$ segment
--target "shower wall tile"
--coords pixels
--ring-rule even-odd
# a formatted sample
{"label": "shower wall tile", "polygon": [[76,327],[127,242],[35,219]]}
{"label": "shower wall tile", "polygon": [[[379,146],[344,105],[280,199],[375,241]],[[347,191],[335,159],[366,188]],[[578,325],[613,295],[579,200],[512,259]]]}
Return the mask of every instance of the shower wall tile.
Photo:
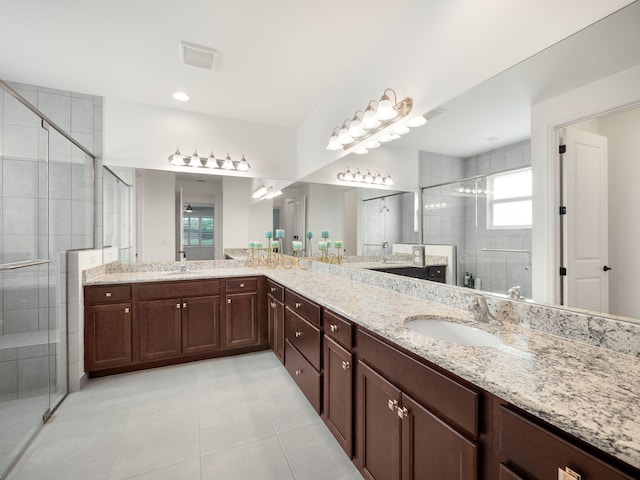
{"label": "shower wall tile", "polygon": [[18,396],[23,397],[30,392],[37,391],[44,389],[48,389],[49,385],[49,359],[45,356],[18,360],[17,378],[18,382]]}
{"label": "shower wall tile", "polygon": [[506,170],[506,149],[502,148],[497,150],[492,151],[490,157],[490,172],[498,172]]}
{"label": "shower wall tile", "polygon": [[3,236],[3,250],[2,261],[5,263],[24,260],[38,257],[38,237],[35,235],[7,235],[6,232]]}
{"label": "shower wall tile", "polygon": [[16,347],[8,347],[6,348],[0,348],[0,362],[5,362],[10,361],[17,360],[18,356],[17,351],[18,353],[18,348]]}
{"label": "shower wall tile", "polygon": [[38,169],[39,165],[36,161],[28,160],[14,160],[6,158],[4,162],[2,174],[3,195],[7,197],[34,198],[38,197],[39,173]]}
{"label": "shower wall tile", "polygon": [[71,160],[72,144],[63,136],[59,133],[53,130],[49,131],[49,143],[48,147],[49,157],[49,161],[60,162],[70,162]]}
{"label": "shower wall tile", "polygon": [[49,162],[49,183],[51,187],[51,199],[71,199],[72,187],[72,171],[71,164],[64,162]]}
{"label": "shower wall tile", "polygon": [[73,164],[71,169],[72,175],[71,173],[72,186],[71,184],[72,200],[78,200],[88,201],[93,204],[94,197],[93,180],[94,172],[93,165],[83,165]]}
{"label": "shower wall tile", "polygon": [[5,310],[4,315],[4,334],[12,334],[37,331],[39,328],[38,308],[25,308],[17,310]]}
{"label": "shower wall tile", "polygon": [[17,348],[18,352],[18,360],[29,358],[40,357],[44,357],[49,355],[49,343],[41,343],[41,344],[21,346]]}
{"label": "shower wall tile", "polygon": [[81,97],[72,96],[71,101],[71,109],[72,113],[71,118],[71,132],[79,134],[84,133],[93,135],[94,125],[93,98],[89,96]]}
{"label": "shower wall tile", "polygon": [[[3,121],[4,125],[23,126],[35,128],[40,124],[38,117],[14,97],[3,89]],[[28,101],[34,105],[37,105],[37,92],[34,90],[13,87],[14,89],[24,97]]]}
{"label": "shower wall tile", "polygon": [[3,147],[5,160],[8,157],[20,159],[38,159],[38,127],[4,124],[4,141]]}
{"label": "shower wall tile", "polygon": [[72,207],[72,200],[64,199],[53,199],[50,201],[51,205],[52,218],[51,233],[57,235],[71,235],[72,231],[72,218],[70,214]]}
{"label": "shower wall tile", "polygon": [[72,226],[71,231],[72,235],[83,235],[92,234],[93,230],[93,218],[94,214],[92,201],[72,200],[71,210]]}
{"label": "shower wall tile", "polygon": [[71,99],[69,94],[63,95],[56,93],[51,93],[40,90],[38,96],[38,109],[44,113],[46,112],[46,116],[66,132],[70,131],[71,123]]}
{"label": "shower wall tile", "polygon": [[38,227],[38,200],[31,198],[21,198],[5,197],[3,203],[2,219],[3,225],[3,230],[5,234],[18,235],[27,235],[34,232]]}
{"label": "shower wall tile", "polygon": [[0,362],[0,401],[17,400],[18,381],[17,364],[17,360],[5,361]]}

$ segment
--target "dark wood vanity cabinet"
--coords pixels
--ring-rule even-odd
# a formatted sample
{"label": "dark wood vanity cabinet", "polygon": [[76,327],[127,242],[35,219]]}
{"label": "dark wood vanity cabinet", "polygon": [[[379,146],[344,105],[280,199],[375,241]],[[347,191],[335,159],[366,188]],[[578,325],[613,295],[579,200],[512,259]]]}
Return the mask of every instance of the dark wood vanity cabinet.
{"label": "dark wood vanity cabinet", "polygon": [[284,324],[284,287],[270,280],[267,280],[268,328],[269,343],[278,359],[284,364],[285,360],[285,348],[284,343],[285,339]]}
{"label": "dark wood vanity cabinet", "polygon": [[285,289],[285,367],[316,411],[320,414],[322,410],[322,376],[321,367],[322,343],[320,306],[301,296]]}
{"label": "dark wood vanity cabinet", "polygon": [[356,392],[356,462],[364,476],[370,480],[402,479],[431,480],[475,480],[479,478],[479,449],[476,439],[478,424],[478,402],[477,393],[409,357],[367,333],[358,330],[356,346],[358,353]]}
{"label": "dark wood vanity cabinet", "polygon": [[226,280],[225,313],[225,335],[224,348],[228,349],[255,346],[261,344],[263,334],[260,320],[258,282],[257,277]]}
{"label": "dark wood vanity cabinet", "polygon": [[353,326],[350,322],[327,310],[323,310],[323,328],[324,332],[323,345],[323,419],[331,432],[349,457],[353,458],[353,355],[351,351]]}
{"label": "dark wood vanity cabinet", "polygon": [[498,411],[499,421],[498,441],[500,451],[504,464],[500,466],[500,480],[508,480],[522,478],[523,480],[554,479],[559,478],[559,472],[568,468],[581,476],[582,480],[630,480],[640,478],[637,471],[626,473],[572,441],[560,432],[556,432],[540,420],[532,418],[510,406],[501,404]]}
{"label": "dark wood vanity cabinet", "polygon": [[130,364],[132,360],[132,340],[131,336],[132,316],[131,289],[130,285],[112,285],[110,286],[85,287],[84,340],[85,347],[84,356],[85,367],[88,371],[119,367]]}

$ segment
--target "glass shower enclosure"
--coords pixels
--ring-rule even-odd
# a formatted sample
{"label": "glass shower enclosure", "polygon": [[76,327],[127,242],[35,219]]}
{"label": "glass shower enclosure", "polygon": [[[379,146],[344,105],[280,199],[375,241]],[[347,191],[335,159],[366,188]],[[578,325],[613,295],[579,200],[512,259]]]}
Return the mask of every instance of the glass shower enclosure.
{"label": "glass shower enclosure", "polygon": [[0,80],[0,210],[2,214],[0,225],[0,426],[0,479],[4,476],[42,425],[68,392],[67,355],[67,273],[66,251],[72,249],[85,247],[93,238],[84,234],[83,221],[73,221],[70,212],[81,210],[75,217],[93,223],[93,171],[93,155],[75,143],[10,86]]}

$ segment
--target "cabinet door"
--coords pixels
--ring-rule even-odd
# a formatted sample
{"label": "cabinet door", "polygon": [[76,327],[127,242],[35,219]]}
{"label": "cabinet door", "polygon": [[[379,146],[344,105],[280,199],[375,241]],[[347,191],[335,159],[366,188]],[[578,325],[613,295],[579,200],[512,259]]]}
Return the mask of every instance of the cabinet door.
{"label": "cabinet door", "polygon": [[516,474],[507,467],[501,463],[499,472],[500,472],[499,480],[524,480],[523,478]]}
{"label": "cabinet door", "polygon": [[144,361],[150,361],[181,356],[181,315],[182,307],[180,299],[163,300],[140,302],[138,319],[139,327],[139,360]]}
{"label": "cabinet door", "polygon": [[85,371],[91,371],[127,365],[132,362],[131,321],[131,304],[126,302],[121,304],[99,305],[85,308]]}
{"label": "cabinet door", "polygon": [[323,417],[328,427],[350,458],[353,456],[352,432],[353,428],[352,419],[353,403],[352,392],[353,388],[352,361],[352,354],[332,340],[325,336],[324,341],[324,400]]}
{"label": "cabinet door", "polygon": [[220,296],[211,296],[184,298],[182,301],[182,354],[199,353],[215,351],[220,348]]}
{"label": "cabinet door", "polygon": [[244,293],[230,294],[226,295],[225,326],[225,348],[235,348],[253,346],[259,344],[259,326],[257,306],[258,295],[254,291],[253,293]]}
{"label": "cabinet door", "polygon": [[400,480],[400,436],[401,420],[397,414],[397,406],[400,401],[400,392],[395,386],[388,382],[364,363],[358,361],[357,368],[357,401],[356,405],[358,421],[357,440],[357,462],[365,478],[369,480]]}
{"label": "cabinet door", "polygon": [[273,297],[274,296],[269,295],[268,300],[268,317],[269,339],[270,344],[274,352],[280,361],[284,364],[284,340],[285,336],[284,331],[284,304]]}
{"label": "cabinet door", "polygon": [[402,425],[402,480],[477,480],[478,460],[477,446],[412,399],[403,393],[401,406],[399,413],[403,416]]}

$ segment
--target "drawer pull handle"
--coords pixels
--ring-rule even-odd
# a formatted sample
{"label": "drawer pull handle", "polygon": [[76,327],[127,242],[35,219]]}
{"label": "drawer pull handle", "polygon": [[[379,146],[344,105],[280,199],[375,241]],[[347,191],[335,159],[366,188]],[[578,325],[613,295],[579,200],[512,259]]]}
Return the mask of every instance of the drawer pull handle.
{"label": "drawer pull handle", "polygon": [[565,469],[558,468],[558,480],[581,480],[581,475],[567,467],[563,468]]}
{"label": "drawer pull handle", "polygon": [[270,306],[273,308],[276,308],[276,304],[275,302],[271,302]]}
{"label": "drawer pull handle", "polygon": [[106,292],[105,295],[105,297],[109,298],[112,297],[112,293],[110,292]]}
{"label": "drawer pull handle", "polygon": [[181,307],[179,303],[177,304],[176,305],[176,309],[180,309]]}
{"label": "drawer pull handle", "polygon": [[274,287],[270,287],[270,291],[273,292],[277,291],[276,290],[276,288]]}
{"label": "drawer pull handle", "polygon": [[125,308],[124,313],[130,313],[130,308],[126,307],[128,308]]}
{"label": "drawer pull handle", "polygon": [[185,301],[182,305],[183,308],[186,308],[187,307],[187,303]]}
{"label": "drawer pull handle", "polygon": [[295,370],[295,375],[298,376],[302,374],[302,370]]}
{"label": "drawer pull handle", "polygon": [[295,308],[301,308],[302,304],[303,303],[295,302]]}
{"label": "drawer pull handle", "polygon": [[408,409],[405,407],[401,407],[403,408],[398,407],[397,410],[398,417],[402,419],[402,418],[406,418],[408,415]]}
{"label": "drawer pull handle", "polygon": [[295,337],[298,338],[302,336],[302,332],[298,331],[295,332]]}
{"label": "drawer pull handle", "polygon": [[350,368],[350,362],[346,361],[343,361],[342,363],[342,367],[345,371],[346,370]]}
{"label": "drawer pull handle", "polygon": [[396,410],[398,407],[398,401],[394,399],[389,399],[388,402],[388,408],[392,411]]}
{"label": "drawer pull handle", "polygon": [[239,288],[244,288],[245,284],[243,283],[242,282],[239,286],[241,287]]}
{"label": "drawer pull handle", "polygon": [[232,301],[229,297],[227,300],[228,305],[229,304],[233,303],[232,302]]}
{"label": "drawer pull handle", "polygon": [[331,325],[330,326],[330,330],[333,332],[337,332],[338,330],[338,325],[333,324]]}

